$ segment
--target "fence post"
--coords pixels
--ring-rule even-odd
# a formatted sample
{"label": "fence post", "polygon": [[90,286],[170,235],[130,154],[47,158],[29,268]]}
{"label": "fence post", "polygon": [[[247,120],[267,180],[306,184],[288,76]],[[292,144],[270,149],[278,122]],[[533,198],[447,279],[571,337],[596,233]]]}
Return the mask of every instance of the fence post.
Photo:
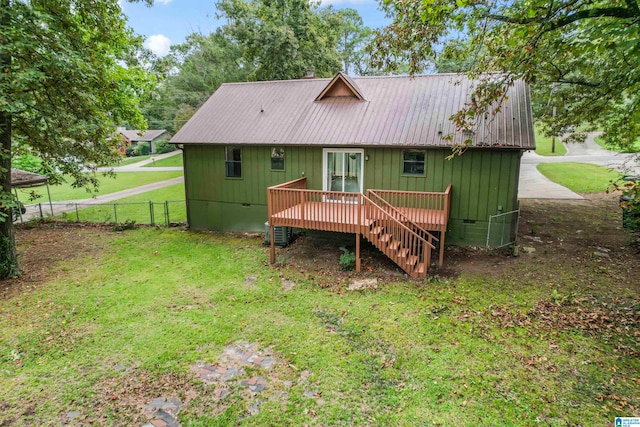
{"label": "fence post", "polygon": [[154,215],[154,211],[153,202],[151,201],[149,201],[150,213],[150,221],[151,225],[155,225]]}
{"label": "fence post", "polygon": [[43,215],[42,206],[40,202],[38,205],[39,206],[40,218],[43,219],[44,219]]}
{"label": "fence post", "polygon": [[167,199],[165,202],[165,210],[166,226],[169,227],[170,225],[169,207],[169,202]]}
{"label": "fence post", "polygon": [[75,203],[75,208],[76,218],[76,222],[79,222],[79,218],[78,205],[79,204]]}
{"label": "fence post", "polygon": [[113,204],[114,210],[114,217],[116,225],[118,223],[117,210],[117,203],[115,203]]}

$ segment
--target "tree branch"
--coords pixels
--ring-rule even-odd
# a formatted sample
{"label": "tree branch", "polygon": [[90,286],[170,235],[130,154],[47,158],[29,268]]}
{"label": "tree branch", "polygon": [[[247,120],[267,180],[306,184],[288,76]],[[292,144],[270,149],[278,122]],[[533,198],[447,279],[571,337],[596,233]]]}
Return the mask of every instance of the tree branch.
{"label": "tree branch", "polygon": [[[533,18],[517,18],[505,15],[487,14],[486,17],[493,20],[508,23],[524,25],[532,23],[543,23],[548,31],[563,27],[579,20],[592,18],[605,17],[610,17],[626,19],[640,16],[640,11],[636,2],[635,6],[623,7],[599,8],[581,10],[569,15],[564,16],[554,21],[547,21],[550,15],[531,17]],[[635,3],[635,0],[627,0],[627,4],[631,3]]]}

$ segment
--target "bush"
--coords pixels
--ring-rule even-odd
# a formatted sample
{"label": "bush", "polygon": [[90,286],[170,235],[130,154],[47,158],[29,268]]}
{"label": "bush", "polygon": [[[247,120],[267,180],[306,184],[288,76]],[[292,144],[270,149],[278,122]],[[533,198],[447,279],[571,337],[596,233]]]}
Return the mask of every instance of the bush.
{"label": "bush", "polygon": [[156,153],[158,154],[162,154],[174,151],[177,149],[174,145],[168,143],[168,140],[160,140],[155,144],[156,146]]}
{"label": "bush", "polygon": [[125,152],[126,157],[133,157],[137,155],[136,152],[136,147],[130,145],[126,147]]}
{"label": "bush", "polygon": [[353,270],[355,268],[356,258],[354,253],[346,249],[343,249],[343,253],[340,257],[339,263],[342,270],[347,271]]}
{"label": "bush", "polygon": [[150,154],[150,152],[149,143],[145,142],[139,142],[136,147],[135,150],[137,156],[142,156]]}

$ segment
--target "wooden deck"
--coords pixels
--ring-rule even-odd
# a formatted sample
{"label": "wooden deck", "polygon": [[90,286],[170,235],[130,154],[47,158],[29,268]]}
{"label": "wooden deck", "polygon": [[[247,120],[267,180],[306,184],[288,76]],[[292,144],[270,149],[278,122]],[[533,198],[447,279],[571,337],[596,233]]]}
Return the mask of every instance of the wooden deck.
{"label": "wooden deck", "polygon": [[[426,275],[434,242],[440,240],[440,250],[439,265],[443,262],[444,239],[449,213],[450,185],[444,193],[405,192],[382,190],[368,190],[366,195],[356,193],[330,192],[306,189],[306,177],[297,180],[268,188],[268,211],[272,237],[274,226],[281,226],[356,234],[356,269],[360,268],[359,245],[360,234],[369,240],[410,274],[419,277]],[[272,238],[271,261],[275,260],[274,242]],[[430,231],[436,231],[440,233],[439,239],[432,235]]]}

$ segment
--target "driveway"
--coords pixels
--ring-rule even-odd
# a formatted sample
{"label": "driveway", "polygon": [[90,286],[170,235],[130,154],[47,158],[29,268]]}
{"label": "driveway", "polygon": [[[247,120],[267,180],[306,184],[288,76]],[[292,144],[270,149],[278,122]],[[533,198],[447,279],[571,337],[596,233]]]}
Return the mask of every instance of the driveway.
{"label": "driveway", "polygon": [[551,181],[539,172],[536,167],[538,163],[562,163],[571,162],[588,163],[619,170],[628,174],[640,174],[640,162],[637,154],[626,154],[613,152],[603,149],[594,141],[599,132],[588,133],[585,143],[565,144],[568,153],[564,156],[549,157],[537,155],[534,151],[525,152],[521,160],[521,166],[518,197],[522,199],[571,199],[576,200],[583,199],[583,197],[562,186]]}

